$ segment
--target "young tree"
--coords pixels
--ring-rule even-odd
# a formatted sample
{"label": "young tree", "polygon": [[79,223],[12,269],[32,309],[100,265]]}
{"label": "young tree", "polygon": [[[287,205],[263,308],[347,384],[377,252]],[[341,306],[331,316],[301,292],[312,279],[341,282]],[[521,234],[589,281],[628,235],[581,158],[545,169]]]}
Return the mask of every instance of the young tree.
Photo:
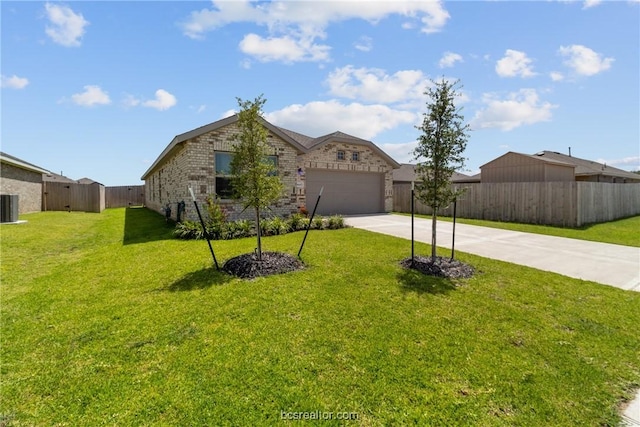
{"label": "young tree", "polygon": [[257,252],[258,260],[262,261],[261,233],[260,220],[261,211],[267,208],[283,195],[283,185],[277,173],[277,165],[268,156],[272,153],[272,149],[267,142],[268,131],[260,121],[262,114],[262,107],[266,101],[261,95],[253,101],[237,99],[240,110],[238,114],[238,122],[239,132],[235,137],[234,154],[230,166],[231,182],[234,196],[237,200],[241,200],[245,209],[251,207],[255,209],[257,238]]}
{"label": "young tree", "polygon": [[427,104],[427,112],[423,114],[423,121],[421,126],[415,126],[423,133],[419,136],[418,144],[413,153],[414,159],[418,161],[416,169],[418,180],[415,187],[417,198],[424,203],[432,208],[432,230],[431,255],[432,263],[436,258],[436,227],[438,210],[452,202],[462,191],[454,191],[451,187],[451,177],[454,171],[463,167],[465,159],[462,155],[465,149],[468,138],[469,126],[464,123],[464,118],[454,104],[454,99],[461,94],[455,90],[459,81],[450,83],[443,79],[439,82],[432,81],[433,87],[427,88],[424,94],[428,96]]}

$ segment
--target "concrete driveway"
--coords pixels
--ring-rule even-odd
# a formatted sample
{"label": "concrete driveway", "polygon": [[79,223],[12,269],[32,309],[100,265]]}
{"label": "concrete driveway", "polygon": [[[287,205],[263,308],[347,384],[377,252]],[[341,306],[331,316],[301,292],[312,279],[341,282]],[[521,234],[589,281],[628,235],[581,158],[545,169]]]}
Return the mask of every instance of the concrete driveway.
{"label": "concrete driveway", "polygon": [[[640,248],[519,232],[456,223],[455,250],[495,259],[510,262],[560,274],[575,278],[597,282],[627,290],[640,291]],[[411,216],[387,214],[351,216],[344,217],[346,224],[354,227],[407,239],[411,239]],[[431,219],[414,218],[415,241],[431,243]],[[437,225],[437,245],[451,249],[453,223],[439,221]]]}

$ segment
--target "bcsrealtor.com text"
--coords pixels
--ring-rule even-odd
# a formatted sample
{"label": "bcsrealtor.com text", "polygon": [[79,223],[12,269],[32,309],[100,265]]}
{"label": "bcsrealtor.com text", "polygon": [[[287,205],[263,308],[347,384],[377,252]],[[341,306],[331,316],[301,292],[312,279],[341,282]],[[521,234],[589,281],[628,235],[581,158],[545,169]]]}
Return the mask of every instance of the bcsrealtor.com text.
{"label": "bcsrealtor.com text", "polygon": [[354,412],[342,412],[320,411],[281,411],[280,418],[283,420],[358,420],[359,418],[358,413]]}

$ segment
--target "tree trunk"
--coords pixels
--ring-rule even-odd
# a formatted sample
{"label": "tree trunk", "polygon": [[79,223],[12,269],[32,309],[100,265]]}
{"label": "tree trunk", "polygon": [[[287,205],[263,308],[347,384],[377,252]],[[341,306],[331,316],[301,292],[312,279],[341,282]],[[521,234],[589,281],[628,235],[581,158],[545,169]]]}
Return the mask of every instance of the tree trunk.
{"label": "tree trunk", "polygon": [[258,261],[261,262],[262,260],[261,239],[261,234],[260,215],[260,211],[259,207],[256,207],[256,211],[257,243],[257,253]]}
{"label": "tree trunk", "polygon": [[435,262],[436,254],[436,235],[437,215],[435,207],[433,210],[432,217],[432,225],[431,254],[432,262]]}

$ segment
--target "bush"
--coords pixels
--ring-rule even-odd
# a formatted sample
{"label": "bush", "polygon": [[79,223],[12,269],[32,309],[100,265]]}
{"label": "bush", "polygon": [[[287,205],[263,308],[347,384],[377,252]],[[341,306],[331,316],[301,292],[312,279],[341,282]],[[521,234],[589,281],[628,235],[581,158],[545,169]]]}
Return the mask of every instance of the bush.
{"label": "bush", "polygon": [[182,222],[177,224],[173,233],[177,238],[182,239],[188,240],[199,239],[203,239],[204,235],[201,224],[193,221],[186,220]]}
{"label": "bush", "polygon": [[205,223],[207,231],[211,239],[216,240],[224,238],[227,226],[227,215],[216,198],[212,196],[208,196],[206,200],[206,207],[208,218]]}
{"label": "bush", "polygon": [[277,235],[285,234],[290,231],[289,223],[281,217],[272,217],[274,218],[265,219],[261,221],[261,228],[262,234],[266,236]]}
{"label": "bush", "polygon": [[[206,228],[210,239],[215,240],[230,240],[240,238],[255,236],[256,232],[254,222],[249,220],[227,221],[225,213],[223,222],[216,222],[209,219],[206,223]],[[310,219],[297,213],[292,215],[286,220],[280,217],[274,217],[261,220],[261,227],[262,235],[269,236],[285,234],[292,231],[305,230],[309,225]],[[177,224],[173,233],[176,238],[188,240],[199,239],[205,239],[206,237],[199,222],[186,220]],[[336,215],[326,218],[316,214],[310,228],[319,230],[344,228],[345,226],[343,217]]]}
{"label": "bush", "polygon": [[208,214],[208,222],[211,222],[215,224],[223,224],[227,222],[227,214],[221,206],[216,198],[210,195],[206,199],[206,210]]}
{"label": "bush", "polygon": [[325,228],[325,223],[324,218],[320,215],[316,215],[313,219],[311,226],[311,228],[319,230],[321,230]]}
{"label": "bush", "polygon": [[327,228],[332,229],[337,229],[344,228],[345,225],[343,216],[338,215],[334,215],[330,217],[329,216],[327,223]]}
{"label": "bush", "polygon": [[304,221],[306,219],[304,215],[300,213],[294,213],[288,218],[288,222],[290,230],[293,231],[298,231],[306,228]]}
{"label": "bush", "polygon": [[238,220],[233,223],[235,227],[235,231],[236,233],[234,238],[250,237],[255,235],[255,227],[253,222],[248,220]]}

